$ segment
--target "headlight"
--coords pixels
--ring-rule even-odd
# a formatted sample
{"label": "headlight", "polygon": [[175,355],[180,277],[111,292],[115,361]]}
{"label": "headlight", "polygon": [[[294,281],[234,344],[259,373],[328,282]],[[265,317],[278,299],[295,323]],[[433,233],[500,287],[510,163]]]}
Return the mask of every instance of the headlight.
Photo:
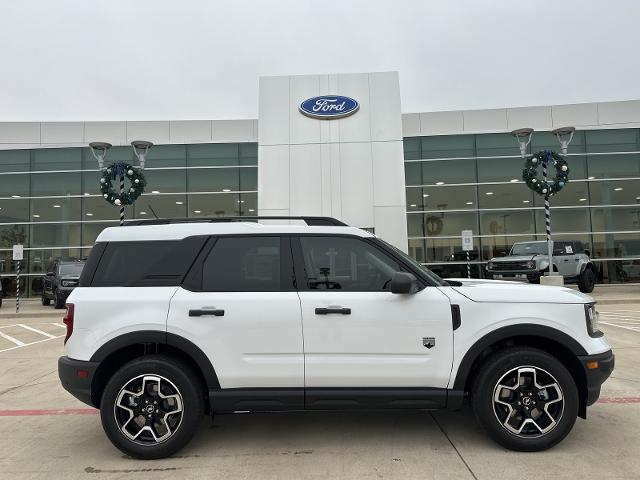
{"label": "headlight", "polygon": [[535,262],[531,261],[528,261],[526,265],[528,269],[534,269],[535,267]]}
{"label": "headlight", "polygon": [[599,314],[596,309],[595,303],[591,303],[589,304],[585,304],[585,310],[587,329],[589,336],[594,337],[599,337],[604,334],[599,330],[598,325],[598,320]]}
{"label": "headlight", "polygon": [[487,267],[487,269],[493,269],[494,267],[494,263],[492,262],[488,262]]}

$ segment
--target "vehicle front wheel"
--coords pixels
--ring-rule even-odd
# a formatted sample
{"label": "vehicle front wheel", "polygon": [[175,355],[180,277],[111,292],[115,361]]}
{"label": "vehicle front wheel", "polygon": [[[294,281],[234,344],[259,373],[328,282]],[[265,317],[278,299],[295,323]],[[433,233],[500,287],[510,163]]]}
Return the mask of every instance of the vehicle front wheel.
{"label": "vehicle front wheel", "polygon": [[578,277],[578,286],[580,291],[584,293],[591,293],[595,286],[596,277],[594,271],[590,268],[585,268],[582,274]]}
{"label": "vehicle front wheel", "polygon": [[57,290],[55,291],[54,292],[54,308],[56,309],[60,309],[64,308],[65,304],[65,303],[64,299],[60,296]]}
{"label": "vehicle front wheel", "polygon": [[497,443],[511,450],[524,451],[539,451],[547,449],[559,443],[571,430],[577,417],[579,404],[577,387],[570,373],[556,358],[543,351],[528,347],[513,347],[499,352],[488,358],[479,371],[472,390],[472,407],[478,421],[483,428]]}
{"label": "vehicle front wheel", "polygon": [[534,273],[536,274],[531,274],[527,275],[528,282],[532,284],[540,284],[540,280],[541,274],[539,273]]}
{"label": "vehicle front wheel", "polygon": [[41,302],[43,306],[47,306],[50,305],[51,299],[50,299],[46,297],[44,292],[43,291],[41,298]]}
{"label": "vehicle front wheel", "polygon": [[103,428],[108,437],[115,446],[126,454],[139,459],[155,459],[167,457],[184,447],[192,438],[201,420],[204,410],[204,388],[198,378],[188,365],[172,358],[160,355],[149,355],[129,362],[116,372],[106,385],[100,405],[100,410]]}

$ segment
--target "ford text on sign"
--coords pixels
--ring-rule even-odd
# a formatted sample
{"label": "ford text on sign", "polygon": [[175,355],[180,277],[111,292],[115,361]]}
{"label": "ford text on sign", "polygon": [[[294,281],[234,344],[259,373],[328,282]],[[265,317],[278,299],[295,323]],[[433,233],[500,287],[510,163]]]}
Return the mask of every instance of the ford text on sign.
{"label": "ford text on sign", "polygon": [[355,100],[349,97],[343,96],[321,96],[310,98],[302,102],[299,107],[300,112],[308,117],[320,119],[332,119],[341,118],[354,114],[359,108],[359,103]]}

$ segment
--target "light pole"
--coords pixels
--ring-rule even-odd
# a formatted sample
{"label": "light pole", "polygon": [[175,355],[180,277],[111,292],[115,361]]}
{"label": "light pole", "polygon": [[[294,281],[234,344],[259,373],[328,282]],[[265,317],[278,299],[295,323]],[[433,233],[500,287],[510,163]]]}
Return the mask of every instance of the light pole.
{"label": "light pole", "polygon": [[[110,167],[104,170],[104,161],[108,151],[113,146],[109,143],[105,142],[92,142],[89,144],[93,156],[98,162],[98,168],[105,175],[101,179],[101,184],[106,185],[103,196],[109,202],[120,207],[119,218],[120,227],[124,225],[125,213],[125,205],[132,204],[135,200],[142,192],[146,183],[141,172],[134,171],[132,166],[122,162],[116,162]],[[149,149],[153,146],[152,142],[138,140],[130,143],[134,153],[140,163],[139,167],[140,171],[144,169],[147,154]],[[110,182],[114,177],[119,177],[119,194],[114,193]],[[125,176],[129,177],[132,184],[130,190],[125,193]],[[112,168],[116,170],[112,173]]]}
{"label": "light pole", "polygon": [[[553,271],[553,247],[551,225],[551,214],[549,198],[560,190],[568,180],[568,167],[564,158],[567,153],[568,146],[572,140],[575,129],[574,127],[562,127],[553,130],[551,133],[556,136],[560,145],[563,158],[561,159],[556,154],[549,150],[546,150],[533,155],[530,159],[532,166],[526,167],[523,174],[528,185],[536,191],[544,196],[545,220],[546,233],[549,268],[548,276],[559,275],[559,273]],[[511,133],[516,139],[520,148],[521,157],[525,159],[527,147],[530,143],[533,132],[532,128],[523,128],[512,131]],[[561,177],[550,183],[548,179],[548,162],[552,162],[556,169],[560,166]],[[543,179],[541,186],[536,178],[532,178],[533,171],[538,160],[541,160],[543,171]]]}

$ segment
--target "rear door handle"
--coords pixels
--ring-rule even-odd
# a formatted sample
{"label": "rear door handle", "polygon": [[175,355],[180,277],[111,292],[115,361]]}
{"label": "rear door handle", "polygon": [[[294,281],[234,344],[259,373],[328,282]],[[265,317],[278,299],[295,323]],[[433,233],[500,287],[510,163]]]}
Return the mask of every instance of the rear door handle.
{"label": "rear door handle", "polygon": [[216,316],[224,316],[225,312],[223,309],[217,309],[214,307],[205,307],[201,309],[189,309],[189,316],[192,317],[209,316],[207,315]]}
{"label": "rear door handle", "polygon": [[351,314],[351,309],[339,306],[331,306],[327,307],[319,307],[315,308],[315,314],[318,315],[336,314],[349,315]]}

